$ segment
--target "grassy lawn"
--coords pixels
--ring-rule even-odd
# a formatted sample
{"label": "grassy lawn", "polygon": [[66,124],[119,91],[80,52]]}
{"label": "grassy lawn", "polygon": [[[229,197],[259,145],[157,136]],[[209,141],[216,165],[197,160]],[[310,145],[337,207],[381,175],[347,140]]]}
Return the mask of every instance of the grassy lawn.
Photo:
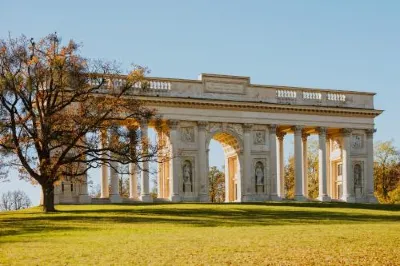
{"label": "grassy lawn", "polygon": [[328,265],[400,265],[400,206],[344,204],[334,203],[325,204],[317,203],[267,203],[265,204],[187,204],[58,206],[59,213],[43,215],[38,207],[16,212],[0,213],[0,265],[187,265]]}

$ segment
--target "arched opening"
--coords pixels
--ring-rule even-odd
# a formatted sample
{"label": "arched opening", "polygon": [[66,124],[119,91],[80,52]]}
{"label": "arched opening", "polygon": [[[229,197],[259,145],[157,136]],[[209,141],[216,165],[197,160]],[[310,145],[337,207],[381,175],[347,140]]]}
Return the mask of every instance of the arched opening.
{"label": "arched opening", "polygon": [[[211,174],[212,170],[215,170],[211,167],[215,166],[218,170],[223,172],[224,181],[222,185],[218,180],[213,179],[209,175],[209,191],[210,201],[215,202],[234,202],[241,201],[241,189],[240,144],[236,137],[229,133],[225,132],[216,132],[209,140],[208,160],[209,164],[209,173]],[[214,201],[211,197],[215,195],[215,191],[217,188],[217,197],[221,197],[221,193],[223,196],[223,200],[218,200]]]}

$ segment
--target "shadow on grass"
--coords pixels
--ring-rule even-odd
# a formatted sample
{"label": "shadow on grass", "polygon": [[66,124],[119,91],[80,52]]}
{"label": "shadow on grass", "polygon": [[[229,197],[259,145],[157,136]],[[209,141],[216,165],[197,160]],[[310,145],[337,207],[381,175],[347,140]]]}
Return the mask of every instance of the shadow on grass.
{"label": "shadow on grass", "polygon": [[[199,227],[238,226],[267,226],[313,224],[327,225],[361,223],[400,222],[399,206],[391,205],[374,205],[331,203],[306,203],[285,202],[281,203],[245,204],[224,204],[220,205],[202,204],[197,208],[195,204],[152,204],[145,207],[141,205],[110,205],[106,207],[104,205],[90,206],[94,209],[60,211],[53,214],[31,213],[19,213],[1,214],[0,219],[0,236],[9,236],[25,234],[40,233],[46,234],[59,231],[70,232],[81,230],[103,230],[113,224],[163,224]],[[362,210],[376,210],[395,211],[393,215],[380,212],[372,212]],[[0,238],[0,243],[7,241]]]}

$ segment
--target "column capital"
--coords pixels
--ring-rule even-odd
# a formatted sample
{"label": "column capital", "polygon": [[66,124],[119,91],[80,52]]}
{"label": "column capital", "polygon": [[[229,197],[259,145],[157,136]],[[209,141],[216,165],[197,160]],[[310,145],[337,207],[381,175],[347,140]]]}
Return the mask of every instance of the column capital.
{"label": "column capital", "polygon": [[374,133],[376,132],[376,129],[367,129],[365,130],[367,137],[368,138],[372,138]]}
{"label": "column capital", "polygon": [[325,136],[326,137],[327,132],[327,128],[325,127],[318,127],[317,130],[319,134],[319,136]]}
{"label": "column capital", "polygon": [[286,134],[285,132],[277,132],[276,135],[279,141],[283,141],[284,137]]}
{"label": "column capital", "polygon": [[303,131],[304,126],[301,126],[298,125],[294,126],[291,128],[297,136],[298,133],[298,135],[302,134],[302,129]]}
{"label": "column capital", "polygon": [[277,126],[276,124],[271,124],[267,126],[269,127],[268,128],[271,134],[276,134]]}
{"label": "column capital", "polygon": [[198,121],[197,124],[199,129],[201,130],[205,130],[205,129],[208,124],[208,122],[206,121]]}
{"label": "column capital", "polygon": [[348,137],[350,136],[353,130],[349,128],[342,128],[340,131],[340,132],[343,136]]}
{"label": "column capital", "polygon": [[180,121],[179,120],[171,119],[172,120],[168,120],[168,125],[170,129],[176,130],[178,126]]}
{"label": "column capital", "polygon": [[310,135],[311,134],[305,133],[303,131],[302,135],[302,139],[304,142],[307,141],[307,140]]}
{"label": "column capital", "polygon": [[243,123],[243,128],[244,132],[250,132],[253,126],[253,124],[251,124],[245,123],[244,125]]}

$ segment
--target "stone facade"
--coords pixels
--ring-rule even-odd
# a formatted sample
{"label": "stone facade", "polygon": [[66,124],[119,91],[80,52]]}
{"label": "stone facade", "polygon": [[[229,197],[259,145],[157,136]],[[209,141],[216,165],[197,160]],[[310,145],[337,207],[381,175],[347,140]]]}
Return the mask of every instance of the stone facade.
{"label": "stone facade", "polygon": [[[376,202],[373,193],[373,146],[374,118],[380,114],[381,110],[375,110],[373,104],[374,93],[257,85],[250,83],[250,78],[233,76],[202,74],[198,80],[164,79],[149,78],[150,89],[144,92],[138,89],[132,90],[132,96],[140,98],[150,107],[156,108],[165,121],[164,129],[157,132],[158,140],[165,148],[165,154],[170,160],[160,163],[158,169],[158,200],[177,202],[182,201],[208,202],[208,149],[211,138],[222,144],[225,156],[225,202],[246,202],[284,199],[283,173],[284,153],[283,139],[288,134],[294,134],[295,176],[295,200],[307,201],[307,139],[312,133],[319,136],[319,201],[338,200],[348,202]],[[62,203],[87,203],[91,201],[87,194],[86,179],[78,185],[64,182],[56,188],[56,201]],[[130,186],[130,199],[145,202],[152,202],[149,191],[149,182],[148,163],[144,163],[141,179],[141,195],[136,194],[137,174],[135,164],[131,166]],[[102,187],[101,197],[113,202],[122,202],[118,189],[118,177],[115,172],[104,167],[100,178]],[[147,132],[147,128],[152,126],[151,122],[141,124],[142,132]],[[111,191],[108,191],[108,173],[111,177]],[[105,142],[109,137],[103,131],[102,136]]]}

